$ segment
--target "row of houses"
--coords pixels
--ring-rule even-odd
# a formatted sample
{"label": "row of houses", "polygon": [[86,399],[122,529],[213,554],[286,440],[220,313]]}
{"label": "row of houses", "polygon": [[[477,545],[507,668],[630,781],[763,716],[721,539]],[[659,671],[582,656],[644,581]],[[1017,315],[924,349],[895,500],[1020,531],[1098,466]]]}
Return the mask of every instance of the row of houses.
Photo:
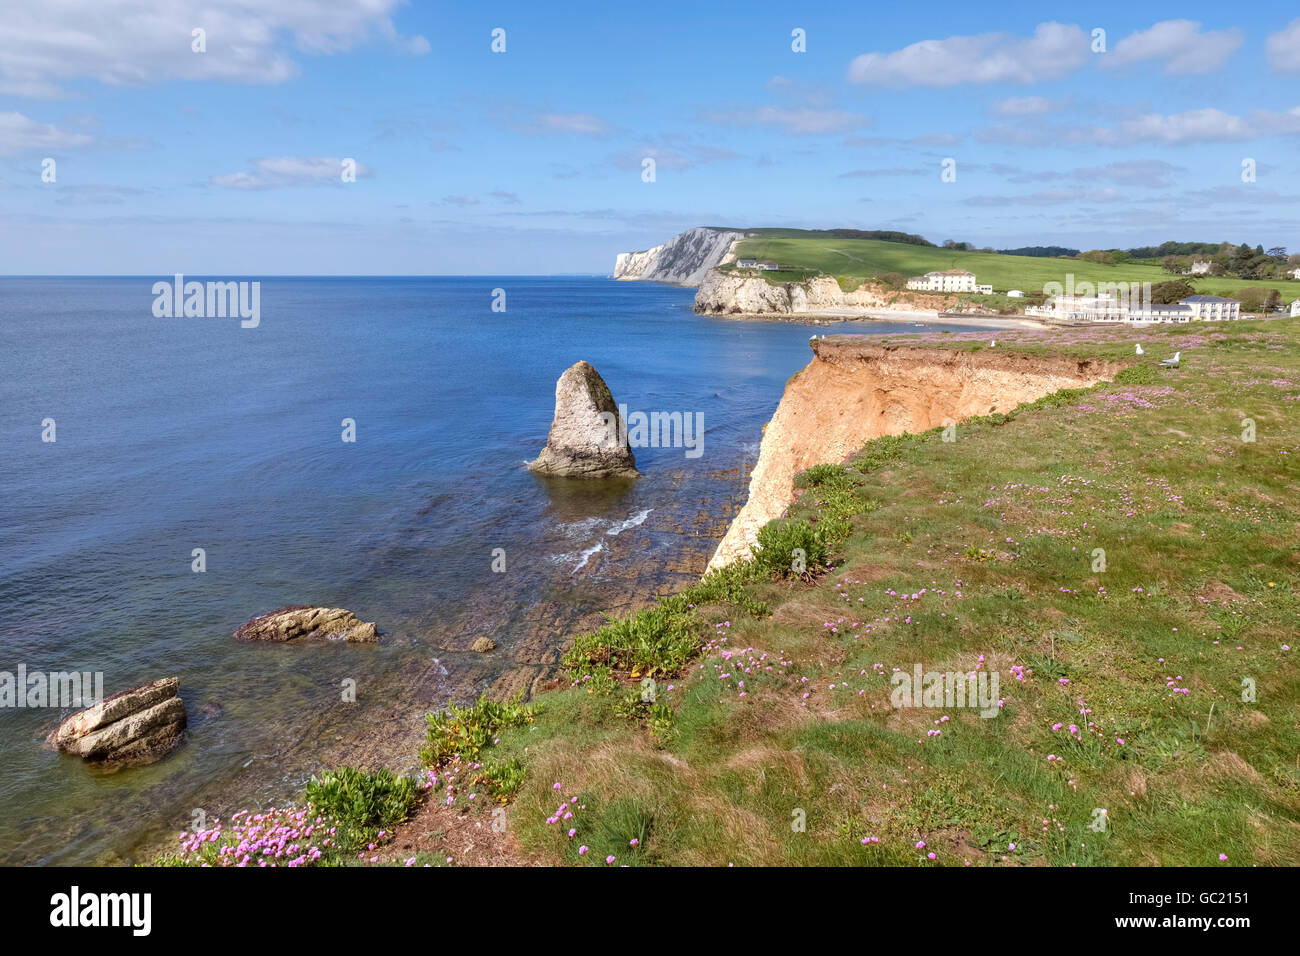
{"label": "row of houses", "polygon": [[964,270],[953,269],[942,271],[934,271],[907,280],[906,287],[910,290],[936,292],[965,292],[981,294],[992,294],[993,290],[991,285],[977,285],[975,274]]}
{"label": "row of houses", "polygon": [[1026,308],[1026,314],[1067,322],[1128,322],[1151,323],[1183,323],[1195,321],[1231,321],[1240,319],[1240,303],[1236,300],[1219,296],[1193,295],[1171,304],[1158,304],[1136,301],[1128,297],[1103,294],[1088,296],[1057,295],[1046,305]]}
{"label": "row of houses", "polygon": [[754,258],[741,258],[736,261],[736,267],[744,269],[755,269],[761,271],[778,271],[779,267],[776,262],[769,260],[758,260]]}

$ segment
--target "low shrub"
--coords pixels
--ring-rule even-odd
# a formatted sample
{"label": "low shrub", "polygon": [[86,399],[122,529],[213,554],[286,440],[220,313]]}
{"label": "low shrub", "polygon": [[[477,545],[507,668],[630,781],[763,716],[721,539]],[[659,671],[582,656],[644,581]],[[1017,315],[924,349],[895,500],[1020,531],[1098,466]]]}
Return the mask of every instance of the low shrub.
{"label": "low shrub", "polygon": [[418,785],[412,779],[384,770],[372,773],[349,767],[344,767],[311,777],[306,790],[307,802],[324,816],[333,818],[354,834],[364,834],[383,829],[387,830],[406,819],[418,796]]}
{"label": "low shrub", "polygon": [[778,520],[767,523],[758,533],[753,562],[769,577],[799,577],[810,576],[827,563],[828,550],[823,533],[804,520]]}
{"label": "low shrub", "polygon": [[533,709],[522,704],[522,694],[504,702],[492,702],[483,694],[475,703],[467,707],[459,707],[452,702],[445,712],[426,715],[428,742],[421,752],[421,756],[427,765],[436,767],[458,755],[464,758],[477,757],[480,753],[501,730],[524,725],[533,721]]}

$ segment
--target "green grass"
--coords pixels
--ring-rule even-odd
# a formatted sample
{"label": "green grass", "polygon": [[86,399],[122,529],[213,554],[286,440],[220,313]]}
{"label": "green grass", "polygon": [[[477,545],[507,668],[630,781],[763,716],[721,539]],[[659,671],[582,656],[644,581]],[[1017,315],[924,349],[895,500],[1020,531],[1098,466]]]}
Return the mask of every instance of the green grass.
{"label": "green grass", "polygon": [[[991,284],[997,293],[1016,288],[1027,293],[1042,292],[1047,282],[1065,283],[1067,274],[1073,274],[1076,282],[1157,283],[1181,277],[1164,272],[1156,262],[1109,266],[1071,259],[1056,259],[960,251],[877,240],[841,239],[822,237],[786,237],[765,235],[741,241],[736,256],[774,260],[786,271],[765,274],[770,277],[785,277],[775,281],[792,281],[814,271],[840,277],[842,287],[856,287],[855,281],[898,272],[904,279],[930,271],[962,269],[975,273],[978,283]],[[1199,294],[1228,295],[1246,288],[1277,288],[1286,303],[1300,296],[1300,281],[1249,280],[1208,276],[1196,278],[1196,289]],[[1015,300],[989,296],[990,304],[1015,304]]]}
{"label": "green grass", "polygon": [[[955,443],[932,433],[878,439],[848,463],[816,466],[798,476],[799,496],[778,528],[822,529],[847,514],[848,532],[829,545],[833,569],[817,577],[781,576],[739,564],[666,602],[674,624],[699,642],[690,658],[660,657],[655,725],[647,707],[627,698],[626,672],[540,696],[537,723],[501,733],[500,751],[529,768],[511,811],[511,828],[526,848],[555,863],[709,865],[1294,865],[1300,862],[1300,682],[1293,650],[1300,610],[1296,529],[1300,527],[1300,321],[1141,331],[1149,358],[1097,388],[1056,393],[1002,415],[960,424]],[[997,671],[1003,705],[992,719],[963,708],[895,708],[890,675],[918,664],[935,671]],[[1056,342],[999,335],[999,350],[1134,360],[1130,329],[1089,330]],[[1183,368],[1163,372],[1152,358],[1183,350]],[[970,350],[970,342],[935,336],[924,344]],[[1256,421],[1256,442],[1242,442],[1242,417]],[[1255,681],[1256,700],[1242,700],[1243,677]],[[549,823],[562,801],[573,818]]]}

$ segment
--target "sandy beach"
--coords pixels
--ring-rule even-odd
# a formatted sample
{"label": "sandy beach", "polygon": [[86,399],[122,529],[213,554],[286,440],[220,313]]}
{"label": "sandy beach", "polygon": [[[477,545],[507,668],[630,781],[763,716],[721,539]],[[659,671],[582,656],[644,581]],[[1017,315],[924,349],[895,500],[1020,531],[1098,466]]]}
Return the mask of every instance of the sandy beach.
{"label": "sandy beach", "polygon": [[848,308],[820,309],[797,313],[771,313],[735,314],[727,317],[750,319],[764,319],[800,323],[821,320],[828,322],[862,321],[889,322],[912,326],[960,326],[979,325],[991,328],[1019,328],[1040,329],[1049,328],[1045,323],[1023,316],[989,316],[955,315],[929,311]]}

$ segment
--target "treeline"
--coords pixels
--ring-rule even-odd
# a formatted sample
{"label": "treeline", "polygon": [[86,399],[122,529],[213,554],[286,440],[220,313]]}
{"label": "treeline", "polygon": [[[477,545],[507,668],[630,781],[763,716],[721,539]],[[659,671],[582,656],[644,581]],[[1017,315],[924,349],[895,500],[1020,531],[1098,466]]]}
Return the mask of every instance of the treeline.
{"label": "treeline", "polygon": [[1136,259],[1156,259],[1171,255],[1176,256],[1190,255],[1198,253],[1215,253],[1226,243],[1216,242],[1184,242],[1168,241],[1156,246],[1137,247],[1127,250],[1130,257]]}
{"label": "treeline", "polygon": [[898,231],[885,230],[831,229],[826,231],[830,235],[836,238],[875,240],[902,243],[923,246],[934,246],[934,244],[921,236]]}
{"label": "treeline", "polygon": [[936,245],[920,235],[891,230],[867,230],[836,228],[819,230],[774,228],[753,228],[744,231],[756,236],[775,238],[810,238],[829,237],[841,239],[853,239],[876,240],[932,247]]}
{"label": "treeline", "polygon": [[1245,243],[1235,246],[1230,243],[1222,243],[1209,250],[1204,250],[1189,254],[1171,254],[1161,257],[1161,266],[1165,271],[1175,274],[1188,274],[1218,276],[1233,276],[1244,279],[1284,280],[1292,278],[1291,272],[1300,266],[1300,255],[1289,255],[1285,247],[1274,247],[1266,250],[1261,246],[1251,247]]}
{"label": "treeline", "polygon": [[1075,257],[1079,255],[1081,250],[1058,246],[1027,246],[1018,248],[997,250],[998,254],[1048,258],[1065,257]]}

